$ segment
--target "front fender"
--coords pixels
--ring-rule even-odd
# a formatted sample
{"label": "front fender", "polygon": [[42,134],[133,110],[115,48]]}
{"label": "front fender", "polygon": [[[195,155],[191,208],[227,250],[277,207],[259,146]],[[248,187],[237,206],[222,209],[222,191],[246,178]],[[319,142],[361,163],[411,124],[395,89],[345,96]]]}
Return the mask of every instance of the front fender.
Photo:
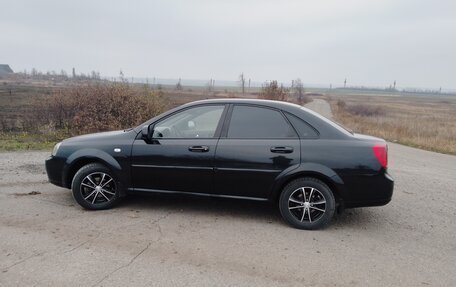
{"label": "front fender", "polygon": [[121,176],[122,168],[118,161],[112,156],[106,152],[102,150],[91,148],[81,149],[76,151],[67,157],[62,173],[64,182],[68,184],[68,180],[73,166],[82,160],[86,161],[88,160],[92,160],[95,162],[100,162],[104,164],[113,171],[118,179],[120,180],[124,177]]}
{"label": "front fender", "polygon": [[342,198],[344,197],[345,191],[344,183],[340,176],[336,172],[330,168],[321,164],[309,162],[307,163],[301,163],[297,168],[290,170],[286,170],[277,176],[273,188],[270,198],[272,200],[276,199],[282,190],[285,184],[294,179],[300,177],[307,176],[311,176],[315,177],[324,181]]}

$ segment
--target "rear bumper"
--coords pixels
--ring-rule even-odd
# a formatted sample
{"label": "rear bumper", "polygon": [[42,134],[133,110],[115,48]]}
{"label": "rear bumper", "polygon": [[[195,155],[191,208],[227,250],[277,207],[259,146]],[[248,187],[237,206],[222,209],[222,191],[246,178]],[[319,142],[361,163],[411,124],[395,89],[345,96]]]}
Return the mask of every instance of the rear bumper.
{"label": "rear bumper", "polygon": [[344,204],[346,208],[364,207],[375,206],[382,206],[387,204],[391,201],[393,193],[394,187],[394,179],[386,172],[383,174],[375,177],[366,189],[362,193],[361,199],[359,200],[352,198],[353,200],[346,201]]}
{"label": "rear bumper", "polygon": [[63,173],[64,159],[53,156],[50,156],[45,162],[46,170],[48,177],[49,182],[53,184],[61,187],[65,187],[64,184],[63,177]]}

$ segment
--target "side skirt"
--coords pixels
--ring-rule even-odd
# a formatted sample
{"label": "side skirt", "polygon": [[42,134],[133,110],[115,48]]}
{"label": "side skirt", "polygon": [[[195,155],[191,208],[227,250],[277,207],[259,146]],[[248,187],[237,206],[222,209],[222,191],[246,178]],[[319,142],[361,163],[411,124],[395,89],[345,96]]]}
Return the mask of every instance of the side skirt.
{"label": "side skirt", "polygon": [[208,194],[204,193],[188,192],[177,191],[161,190],[154,189],[136,188],[128,188],[128,191],[132,193],[137,192],[144,192],[157,193],[174,194],[185,195],[198,196],[211,197],[224,198],[239,199],[244,200],[263,201],[268,201],[268,198],[249,197],[243,196],[224,195],[218,194]]}

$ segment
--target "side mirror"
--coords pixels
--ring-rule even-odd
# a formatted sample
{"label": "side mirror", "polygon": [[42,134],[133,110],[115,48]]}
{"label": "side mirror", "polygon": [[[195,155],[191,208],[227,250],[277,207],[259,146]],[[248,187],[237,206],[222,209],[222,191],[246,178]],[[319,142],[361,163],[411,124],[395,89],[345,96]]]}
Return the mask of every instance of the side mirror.
{"label": "side mirror", "polygon": [[146,125],[142,127],[141,134],[142,134],[142,138],[146,140],[150,140],[151,136],[150,133],[149,129],[150,131],[150,126],[148,125]]}

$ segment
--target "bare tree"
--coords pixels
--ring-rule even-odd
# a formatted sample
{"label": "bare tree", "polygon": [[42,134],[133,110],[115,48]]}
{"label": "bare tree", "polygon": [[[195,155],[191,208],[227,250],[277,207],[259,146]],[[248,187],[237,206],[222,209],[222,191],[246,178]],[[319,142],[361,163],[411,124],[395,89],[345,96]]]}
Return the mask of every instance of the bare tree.
{"label": "bare tree", "polygon": [[296,98],[298,104],[302,105],[308,102],[309,102],[309,100],[305,95],[305,91],[304,86],[300,78],[298,78],[292,81],[292,91],[294,98]]}
{"label": "bare tree", "polygon": [[181,79],[180,77],[176,85],[176,90],[177,90],[181,91],[183,88],[181,83]]}
{"label": "bare tree", "polygon": [[100,73],[95,71],[92,71],[91,74],[91,79],[96,80],[100,80],[101,76],[100,78]]}
{"label": "bare tree", "polygon": [[303,84],[300,78],[296,78],[298,79],[292,81],[292,89],[293,93],[298,99],[302,97],[303,96],[305,91],[304,88]]}
{"label": "bare tree", "polygon": [[68,76],[65,70],[62,69],[60,72],[60,75],[59,75],[62,80],[67,80],[68,78]]}
{"label": "bare tree", "polygon": [[213,90],[214,86],[215,80],[214,81],[211,77],[210,81],[206,84],[206,89],[209,93],[210,92]]}
{"label": "bare tree", "polygon": [[242,94],[245,95],[245,83],[246,81],[243,73],[241,73],[239,77],[239,79],[242,91]]}

